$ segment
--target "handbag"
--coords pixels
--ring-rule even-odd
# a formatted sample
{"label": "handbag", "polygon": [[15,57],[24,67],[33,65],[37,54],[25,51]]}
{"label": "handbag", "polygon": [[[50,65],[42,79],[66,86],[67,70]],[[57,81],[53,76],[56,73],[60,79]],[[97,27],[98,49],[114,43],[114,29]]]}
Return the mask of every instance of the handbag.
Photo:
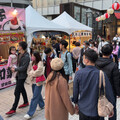
{"label": "handbag", "polygon": [[[45,81],[45,77],[46,76],[42,75],[38,77],[36,77],[36,83],[37,83]],[[34,65],[33,68],[35,70],[37,70],[37,65]]]}
{"label": "handbag", "polygon": [[[103,71],[100,70],[99,77],[99,93],[98,106],[98,115],[101,117],[106,117],[110,115],[113,110],[114,107],[113,106],[108,100],[106,97],[105,88],[105,77]],[[103,80],[103,85],[104,93],[102,96],[101,93],[102,80]]]}
{"label": "handbag", "polygon": [[42,76],[36,77],[36,83],[45,81],[45,79],[44,75],[40,75]]}

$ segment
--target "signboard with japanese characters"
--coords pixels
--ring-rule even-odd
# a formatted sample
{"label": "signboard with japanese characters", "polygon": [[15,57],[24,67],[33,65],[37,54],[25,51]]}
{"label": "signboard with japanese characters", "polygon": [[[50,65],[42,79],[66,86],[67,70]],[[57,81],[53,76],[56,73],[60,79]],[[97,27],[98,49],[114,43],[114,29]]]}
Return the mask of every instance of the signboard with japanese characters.
{"label": "signboard with japanese characters", "polygon": [[2,65],[4,66],[0,66],[0,89],[5,88],[12,85],[13,84],[10,79],[11,79],[12,75],[12,73],[8,68],[7,70],[7,65]]}
{"label": "signboard with japanese characters", "polygon": [[9,7],[0,6],[0,30],[20,30],[24,31],[25,29],[25,9],[15,8],[17,9]]}

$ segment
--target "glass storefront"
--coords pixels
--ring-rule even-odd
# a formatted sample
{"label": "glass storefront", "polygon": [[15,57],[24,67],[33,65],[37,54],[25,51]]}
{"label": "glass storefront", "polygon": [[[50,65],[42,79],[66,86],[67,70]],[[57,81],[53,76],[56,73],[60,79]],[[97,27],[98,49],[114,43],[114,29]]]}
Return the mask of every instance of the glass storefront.
{"label": "glass storefront", "polygon": [[80,21],[80,7],[76,6],[74,6],[74,17],[79,23]]}
{"label": "glass storefront", "polygon": [[86,15],[86,11],[87,9],[86,8],[82,8],[82,17],[81,22],[86,25],[86,20],[87,16]]}

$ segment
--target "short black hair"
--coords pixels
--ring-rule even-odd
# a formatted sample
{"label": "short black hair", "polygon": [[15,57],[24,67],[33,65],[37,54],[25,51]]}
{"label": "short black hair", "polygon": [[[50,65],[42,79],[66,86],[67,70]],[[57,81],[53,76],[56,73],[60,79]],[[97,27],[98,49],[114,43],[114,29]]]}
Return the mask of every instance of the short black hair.
{"label": "short black hair", "polygon": [[95,63],[96,62],[98,58],[98,54],[93,50],[91,49],[89,49],[84,52],[85,58],[86,58],[92,62],[93,63]]}
{"label": "short black hair", "polygon": [[67,48],[68,44],[69,43],[65,40],[61,40],[60,44],[64,45],[65,48]]}
{"label": "short black hair", "polygon": [[52,49],[51,51],[51,48],[46,48],[44,51],[45,54],[47,54],[51,53]]}
{"label": "short black hair", "polygon": [[93,41],[92,39],[89,39],[89,43]]}
{"label": "short black hair", "polygon": [[76,42],[75,45],[76,46],[80,46],[80,42]]}
{"label": "short black hair", "polygon": [[52,37],[51,40],[56,40],[56,37]]}
{"label": "short black hair", "polygon": [[25,50],[27,49],[27,43],[23,41],[19,43],[19,47],[20,45],[24,51]]}
{"label": "short black hair", "polygon": [[88,41],[84,41],[84,43],[88,46],[89,46],[89,42]]}
{"label": "short black hair", "polygon": [[113,46],[111,44],[107,44],[103,46],[101,50],[102,51],[102,55],[107,56],[111,55],[113,50]]}
{"label": "short black hair", "polygon": [[95,45],[95,42],[93,41],[91,41],[91,44]]}

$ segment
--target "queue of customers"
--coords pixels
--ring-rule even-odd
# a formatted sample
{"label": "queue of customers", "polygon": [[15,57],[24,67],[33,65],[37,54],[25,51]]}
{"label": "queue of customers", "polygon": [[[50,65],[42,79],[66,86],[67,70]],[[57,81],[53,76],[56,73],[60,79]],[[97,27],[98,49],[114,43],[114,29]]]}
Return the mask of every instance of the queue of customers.
{"label": "queue of customers", "polygon": [[[45,109],[45,116],[46,120],[68,120],[69,116],[68,112],[72,115],[75,114],[79,115],[79,120],[104,120],[104,116],[100,116],[98,108],[98,100],[100,97],[99,91],[102,91],[102,95],[105,94],[106,98],[113,107],[108,115],[110,120],[117,120],[117,112],[116,108],[117,100],[117,96],[120,96],[120,77],[119,73],[118,64],[120,61],[120,50],[119,46],[117,46],[115,42],[111,43],[106,42],[104,40],[99,43],[98,48],[100,45],[99,52],[97,46],[93,40],[83,42],[83,49],[80,48],[80,43],[78,42],[75,43],[75,47],[71,53],[67,50],[68,42],[64,40],[61,40],[60,44],[56,43],[53,37],[54,43],[54,47],[49,46],[45,49],[43,59],[40,55],[38,51],[33,51],[31,58],[27,52],[27,46],[26,42],[19,42],[19,51],[17,65],[15,68],[14,66],[10,67],[11,70],[14,74],[16,71],[16,81],[15,94],[14,92],[15,98],[14,103],[10,111],[5,114],[11,116],[16,113],[16,111],[20,98],[20,94],[22,94],[24,102],[17,108],[21,109],[28,106],[29,104],[26,91],[24,85],[25,81],[31,85],[32,93],[33,91],[33,96],[31,100],[29,109],[24,118],[27,119],[31,119],[33,116],[38,106],[39,109]],[[68,88],[69,80],[73,80],[73,96],[72,102],[68,93],[69,87]],[[99,86],[101,77],[103,77],[105,81],[105,86],[103,84],[100,90]],[[42,93],[42,88],[45,83],[45,102],[43,99]],[[103,72],[103,76],[100,76],[100,70],[104,71]],[[73,72],[75,72],[75,76],[73,79],[72,76]],[[79,70],[77,72],[75,68],[79,66]],[[102,54],[101,58],[99,54]],[[105,91],[102,89],[105,87]],[[104,42],[106,43],[103,45]],[[46,76],[46,81],[45,79]]]}

